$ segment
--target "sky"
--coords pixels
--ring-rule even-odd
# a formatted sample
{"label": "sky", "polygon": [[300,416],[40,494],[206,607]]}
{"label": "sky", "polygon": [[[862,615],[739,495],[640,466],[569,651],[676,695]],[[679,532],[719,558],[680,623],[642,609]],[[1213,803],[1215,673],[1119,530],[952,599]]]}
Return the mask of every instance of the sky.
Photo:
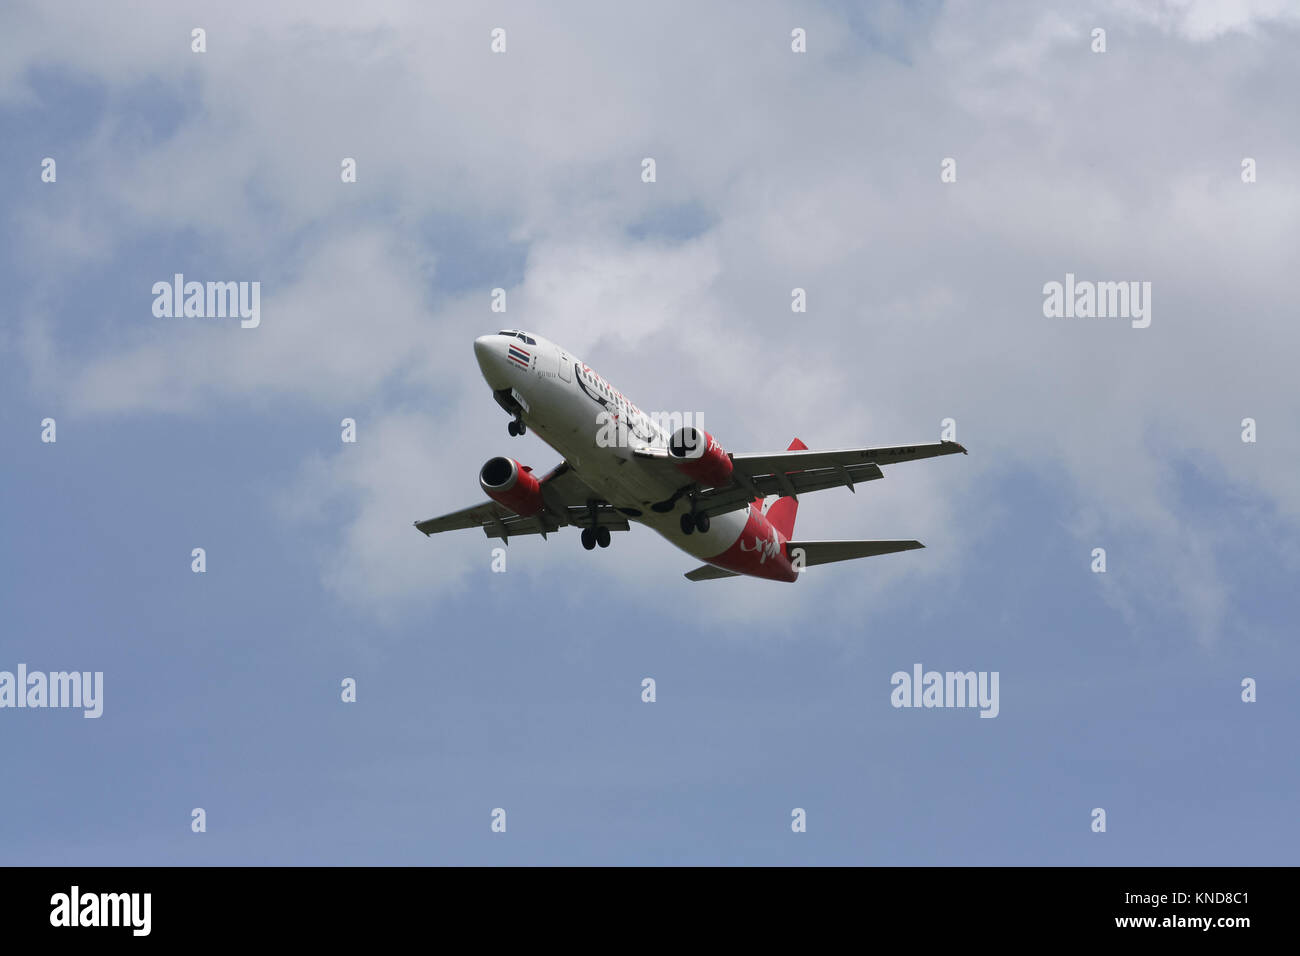
{"label": "sky", "polygon": [[[103,672],[102,716],[73,709],[0,707],[0,863],[24,865],[1261,865],[1296,863],[1300,654],[1296,647],[1300,441],[1294,279],[1300,236],[1300,12],[1281,0],[1060,3],[556,3],[15,3],[0,18],[0,670]],[[481,501],[477,469],[500,453],[545,471],[559,458],[533,434],[513,439],[472,357],[475,336],[512,326],[562,342],[645,410],[691,413],[735,452],[936,442],[947,419],[970,454],[898,464],[880,481],[802,498],[798,538],[920,538],[926,549],[812,569],[796,583],[684,580],[696,561],[641,527],[590,553],[568,532],[511,541],[504,572],[492,571],[494,541],[473,530],[425,539],[411,523]],[[153,288],[174,277],[260,283],[260,320],[155,316]],[[892,676],[922,669],[999,674],[999,709],[893,707]],[[1045,285],[1078,280],[1150,283],[1150,322],[1045,315]]]}

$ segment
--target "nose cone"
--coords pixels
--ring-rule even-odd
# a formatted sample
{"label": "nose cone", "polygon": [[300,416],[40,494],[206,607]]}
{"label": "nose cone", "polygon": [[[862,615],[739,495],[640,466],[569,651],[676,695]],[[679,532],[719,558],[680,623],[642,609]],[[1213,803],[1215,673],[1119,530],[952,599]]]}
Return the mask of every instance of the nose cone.
{"label": "nose cone", "polygon": [[497,390],[510,387],[509,367],[506,357],[507,337],[499,335],[483,335],[474,340],[474,352],[484,378],[493,389]]}

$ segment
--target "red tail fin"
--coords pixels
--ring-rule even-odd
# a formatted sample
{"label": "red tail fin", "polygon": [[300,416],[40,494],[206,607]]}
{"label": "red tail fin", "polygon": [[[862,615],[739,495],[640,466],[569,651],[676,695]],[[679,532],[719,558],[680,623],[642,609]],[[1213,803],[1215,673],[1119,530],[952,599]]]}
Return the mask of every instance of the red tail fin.
{"label": "red tail fin", "polygon": [[[777,499],[769,508],[766,514],[768,520],[778,532],[788,539],[793,536],[798,504],[796,499],[786,496]],[[796,437],[791,443],[787,450],[806,450],[807,446]]]}

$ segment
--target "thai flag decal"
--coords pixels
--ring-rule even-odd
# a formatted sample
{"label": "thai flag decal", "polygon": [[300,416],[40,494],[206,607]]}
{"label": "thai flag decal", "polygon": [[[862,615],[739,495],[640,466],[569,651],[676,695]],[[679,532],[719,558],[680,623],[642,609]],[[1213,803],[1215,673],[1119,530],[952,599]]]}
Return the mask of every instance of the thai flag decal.
{"label": "thai flag decal", "polygon": [[527,369],[530,365],[530,353],[527,351],[511,343],[508,352],[508,359],[523,368]]}

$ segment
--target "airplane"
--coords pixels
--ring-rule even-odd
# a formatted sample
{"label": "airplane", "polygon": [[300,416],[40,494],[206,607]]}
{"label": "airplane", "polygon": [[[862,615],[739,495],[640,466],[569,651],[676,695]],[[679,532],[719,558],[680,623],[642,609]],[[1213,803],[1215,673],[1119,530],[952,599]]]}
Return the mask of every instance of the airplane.
{"label": "airplane", "polygon": [[674,416],[648,415],[575,355],[538,334],[512,329],[477,337],[473,346],[478,365],[498,404],[511,416],[508,434],[521,437],[530,429],[561,455],[564,461],[540,478],[512,457],[493,457],[480,469],[479,484],[489,500],[443,516],[414,523],[426,535],[476,527],[508,544],[511,536],[551,533],[569,525],[580,528],[583,548],[610,547],[611,532],[629,530],[631,520],[650,528],[705,564],[684,574],[692,582],[745,575],[793,583],[807,567],[925,547],[916,540],[793,540],[799,495],[834,487],[848,487],[884,477],[880,466],[967,451],[956,441],[811,452],[797,437],[783,453],[729,454],[710,433],[687,422],[670,431]]}

